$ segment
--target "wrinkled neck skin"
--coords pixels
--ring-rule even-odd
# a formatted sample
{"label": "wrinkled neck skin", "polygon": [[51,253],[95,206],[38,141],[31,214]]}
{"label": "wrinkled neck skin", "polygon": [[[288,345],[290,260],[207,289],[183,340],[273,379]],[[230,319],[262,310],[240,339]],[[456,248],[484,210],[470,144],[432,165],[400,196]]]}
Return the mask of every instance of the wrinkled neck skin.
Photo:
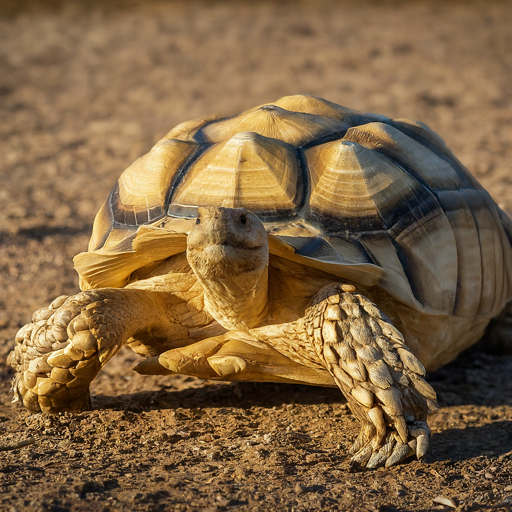
{"label": "wrinkled neck skin", "polygon": [[187,259],[204,291],[205,309],[226,329],[246,331],[261,324],[268,315],[268,266],[269,258],[267,234],[260,220],[253,214],[242,208],[220,208],[207,207],[199,209],[199,217],[196,225],[189,234],[187,242]]}
{"label": "wrinkled neck skin", "polygon": [[230,330],[240,330],[244,331],[257,326],[264,321],[268,314],[268,273],[264,272],[260,274],[255,272],[238,276],[221,278],[217,280],[207,279],[197,276],[204,289],[205,306],[209,313],[224,327]]}

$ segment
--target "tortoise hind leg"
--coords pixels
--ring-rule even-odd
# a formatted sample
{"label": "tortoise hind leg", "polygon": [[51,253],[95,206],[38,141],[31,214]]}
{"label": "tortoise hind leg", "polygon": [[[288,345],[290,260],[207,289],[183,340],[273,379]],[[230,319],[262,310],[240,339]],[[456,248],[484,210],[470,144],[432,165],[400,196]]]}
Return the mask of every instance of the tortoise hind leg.
{"label": "tortoise hind leg", "polygon": [[261,342],[255,345],[236,339],[227,341],[215,355],[209,357],[208,361],[222,380],[237,381],[277,382],[324,386],[334,386],[335,384],[331,376],[322,368],[312,368],[297,364],[271,347]]}
{"label": "tortoise hind leg", "polygon": [[254,344],[231,338],[229,331],[227,334],[210,338],[179,348],[172,349],[158,356],[142,361],[133,369],[142,374],[181,374],[216,380],[296,383],[323,386],[335,386],[333,379],[328,372],[321,368],[310,368],[295,363],[269,346],[261,342]]}
{"label": "tortoise hind leg", "polygon": [[164,352],[158,356],[152,357],[141,361],[132,369],[141,375],[169,375],[178,374],[194,376],[207,379],[217,377],[217,375],[208,362],[208,357],[214,354],[221,348],[225,341],[224,336],[219,336],[192,343],[183,347],[175,348]]}

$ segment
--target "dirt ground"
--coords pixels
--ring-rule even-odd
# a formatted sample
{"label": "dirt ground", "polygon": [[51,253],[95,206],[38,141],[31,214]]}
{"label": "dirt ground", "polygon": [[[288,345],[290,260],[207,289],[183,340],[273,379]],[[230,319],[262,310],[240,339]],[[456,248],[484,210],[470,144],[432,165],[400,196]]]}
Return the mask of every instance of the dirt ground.
{"label": "dirt ground", "polygon": [[[311,510],[426,511],[454,507],[460,510],[508,510],[512,509],[512,356],[490,355],[477,348],[427,378],[438,391],[441,410],[428,419],[433,431],[431,449],[423,463],[413,461],[395,468],[356,472],[347,462],[346,453],[359,427],[337,390],[299,386],[245,383],[212,383],[184,377],[143,377],[129,371],[136,357],[126,349],[108,365],[92,385],[94,411],[79,414],[54,416],[31,415],[10,403],[10,372],[4,362],[17,330],[30,320],[31,313],[59,295],[77,293],[77,282],[71,258],[86,248],[94,215],[122,170],[178,122],[214,113],[228,115],[293,93],[311,93],[356,109],[423,120],[436,130],[509,215],[512,211],[512,29],[512,2],[429,1],[189,2],[36,1],[6,0],[0,4],[0,469],[0,511],[195,510]],[[32,437],[34,444],[14,450],[4,450]]]}

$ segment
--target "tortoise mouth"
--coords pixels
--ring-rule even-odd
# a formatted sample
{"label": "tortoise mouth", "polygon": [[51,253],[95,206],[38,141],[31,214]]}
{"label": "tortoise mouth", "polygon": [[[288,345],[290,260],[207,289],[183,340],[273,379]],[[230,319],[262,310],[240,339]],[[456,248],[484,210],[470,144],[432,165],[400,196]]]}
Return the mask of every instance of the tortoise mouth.
{"label": "tortoise mouth", "polygon": [[254,247],[248,247],[241,245],[237,245],[226,243],[219,244],[213,244],[203,248],[202,252],[207,258],[210,254],[213,256],[218,254],[228,258],[232,257],[235,258],[243,258],[247,254],[254,258],[254,253],[261,250],[262,246]]}
{"label": "tortoise mouth", "polygon": [[230,278],[238,276],[242,274],[250,274],[254,272],[260,272],[264,270],[268,263],[268,250],[266,246],[247,247],[246,245],[235,245],[224,242],[219,244],[211,244],[207,246],[193,247],[187,249],[187,260],[197,276],[209,279],[216,278]]}
{"label": "tortoise mouth", "polygon": [[231,232],[225,233],[217,233],[213,232],[207,234],[210,235],[200,239],[188,237],[187,244],[189,250],[205,250],[211,247],[229,247],[240,251],[245,250],[256,251],[266,247],[267,244],[259,240],[252,240],[248,237],[240,236],[240,234]]}
{"label": "tortoise mouth", "polygon": [[187,257],[189,262],[196,273],[204,277],[214,277],[239,275],[243,273],[249,273],[260,270],[265,266],[268,260],[268,254],[265,246],[249,247],[242,245],[235,245],[227,243],[221,243],[219,244],[212,244],[205,247],[187,249]]}
{"label": "tortoise mouth", "polygon": [[214,246],[227,247],[235,248],[238,250],[247,250],[254,251],[260,249],[265,246],[261,245],[263,244],[255,245],[247,245],[247,243],[234,243],[227,241],[216,244],[214,244],[210,245],[210,247]]}

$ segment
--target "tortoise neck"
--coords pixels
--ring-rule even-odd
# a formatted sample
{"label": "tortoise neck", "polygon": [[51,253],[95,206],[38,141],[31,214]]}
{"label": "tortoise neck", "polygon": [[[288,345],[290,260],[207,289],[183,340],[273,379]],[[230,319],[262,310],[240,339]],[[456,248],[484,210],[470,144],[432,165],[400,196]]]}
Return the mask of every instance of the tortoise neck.
{"label": "tortoise neck", "polygon": [[202,276],[196,272],[196,275],[204,290],[205,306],[206,310],[226,329],[247,331],[248,329],[256,327],[262,323],[268,315],[268,263],[264,270],[244,273],[238,275],[218,277],[213,279]]}
{"label": "tortoise neck", "polygon": [[187,241],[187,259],[204,290],[206,310],[224,327],[231,330],[246,330],[258,326],[268,316],[268,275],[269,253],[268,238],[264,226],[258,217],[244,208],[226,208],[204,207],[198,209],[198,217],[195,225],[189,233]]}

